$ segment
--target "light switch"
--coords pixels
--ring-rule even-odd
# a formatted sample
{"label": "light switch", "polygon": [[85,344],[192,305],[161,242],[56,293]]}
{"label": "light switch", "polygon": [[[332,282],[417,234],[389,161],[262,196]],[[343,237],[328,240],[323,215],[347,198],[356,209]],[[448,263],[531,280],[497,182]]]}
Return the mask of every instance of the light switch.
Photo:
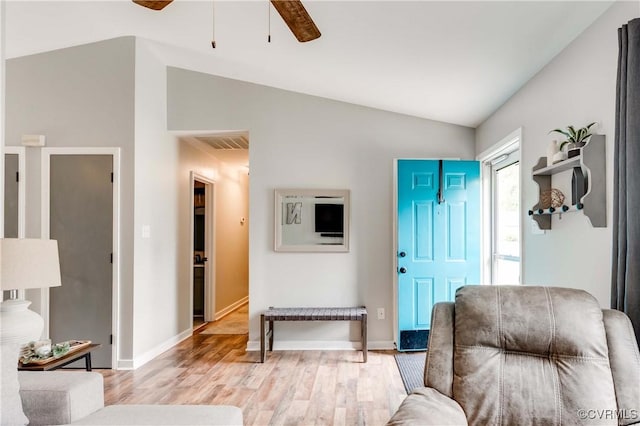
{"label": "light switch", "polygon": [[143,239],[147,239],[151,238],[151,232],[150,225],[143,225],[142,228],[142,237]]}

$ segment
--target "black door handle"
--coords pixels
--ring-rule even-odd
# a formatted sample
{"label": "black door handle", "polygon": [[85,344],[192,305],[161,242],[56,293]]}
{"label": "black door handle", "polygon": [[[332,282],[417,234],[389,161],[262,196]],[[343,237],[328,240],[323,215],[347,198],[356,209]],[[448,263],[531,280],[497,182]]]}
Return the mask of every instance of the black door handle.
{"label": "black door handle", "polygon": [[405,257],[406,256],[406,252],[402,251],[399,253],[400,258],[401,257]]}
{"label": "black door handle", "polygon": [[407,271],[405,267],[401,267],[400,266],[399,271],[401,274],[405,274]]}
{"label": "black door handle", "polygon": [[445,200],[444,195],[444,181],[443,164],[443,160],[439,160],[439,186],[437,194],[437,198],[438,204],[442,204]]}
{"label": "black door handle", "polygon": [[207,262],[208,260],[207,256],[206,258],[205,256],[203,259],[202,257],[202,262]]}

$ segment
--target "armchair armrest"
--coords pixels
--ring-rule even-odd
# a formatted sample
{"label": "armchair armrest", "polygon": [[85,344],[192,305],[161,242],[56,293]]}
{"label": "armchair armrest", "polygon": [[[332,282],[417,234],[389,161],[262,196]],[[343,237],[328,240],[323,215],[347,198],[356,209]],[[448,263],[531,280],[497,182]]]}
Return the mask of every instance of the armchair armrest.
{"label": "armchair armrest", "polygon": [[50,371],[44,372],[18,371],[18,379],[20,386],[20,395],[25,414],[29,420],[29,425],[54,425],[67,424],[82,418],[104,407],[103,378],[99,373],[91,372],[72,372]]}
{"label": "armchair armrest", "polygon": [[637,414],[631,418],[619,418],[620,425],[634,424],[640,421],[638,414],[640,410],[640,354],[632,325],[627,315],[622,312],[615,310],[603,309],[604,326],[606,331],[610,362],[616,394],[618,409],[630,413]]}
{"label": "armchair armrest", "polygon": [[464,411],[456,401],[442,394],[433,388],[423,387],[414,390],[402,403],[396,412],[387,424],[388,426],[403,425],[467,425],[467,420]]}

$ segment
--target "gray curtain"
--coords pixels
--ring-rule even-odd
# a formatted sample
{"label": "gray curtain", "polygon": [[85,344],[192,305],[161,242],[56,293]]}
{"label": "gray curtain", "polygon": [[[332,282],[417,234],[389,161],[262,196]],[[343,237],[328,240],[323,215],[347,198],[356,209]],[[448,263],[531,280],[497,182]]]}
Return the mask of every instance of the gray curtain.
{"label": "gray curtain", "polygon": [[631,318],[638,341],[640,342],[640,169],[640,18],[632,20],[618,30],[619,42],[619,49],[614,157],[613,234],[612,280],[611,307],[623,311]]}

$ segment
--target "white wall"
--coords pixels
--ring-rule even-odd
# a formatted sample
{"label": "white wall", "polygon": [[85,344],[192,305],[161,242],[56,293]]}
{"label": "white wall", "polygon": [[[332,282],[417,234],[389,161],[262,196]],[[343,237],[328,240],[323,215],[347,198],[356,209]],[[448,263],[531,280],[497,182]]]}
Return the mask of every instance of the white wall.
{"label": "white wall", "polygon": [[249,178],[248,171],[243,165],[237,166],[221,163],[218,169],[215,187],[215,229],[216,233],[215,242],[215,278],[216,286],[215,309],[217,316],[228,311],[228,309],[249,296],[249,230],[250,226],[249,207]]}
{"label": "white wall", "polygon": [[[476,152],[481,153],[518,127],[523,126],[522,153],[523,192],[522,221],[524,228],[523,255],[523,283],[553,285],[581,288],[593,294],[603,307],[608,307],[610,298],[612,190],[612,159],[613,151],[616,77],[618,49],[617,28],[631,19],[640,16],[640,2],[617,2],[599,19],[562,52],[476,130]],[[531,169],[540,157],[545,155],[548,141],[559,137],[547,134],[552,129],[572,124],[583,126],[593,121],[600,122],[595,133],[606,134],[607,228],[593,228],[588,219],[580,213],[567,214],[553,217],[551,230],[542,235],[532,235],[529,216],[525,213],[537,202],[538,187],[530,178]],[[554,182],[571,177],[564,175],[554,177]]]}
{"label": "white wall", "polygon": [[[118,366],[124,369],[139,366],[191,333],[192,308],[189,296],[191,263],[190,234],[190,172],[195,171],[216,180],[221,191],[218,197],[221,204],[233,204],[232,214],[219,216],[224,235],[229,241],[237,234],[234,250],[225,253],[235,256],[243,249],[244,253],[237,262],[220,261],[223,281],[232,283],[226,288],[221,286],[219,302],[230,304],[247,296],[247,225],[240,229],[239,216],[247,217],[247,176],[226,169],[224,164],[166,132],[166,67],[148,48],[146,42],[129,37],[115,39],[9,60],[7,67],[7,144],[19,146],[22,134],[45,134],[48,147],[121,147],[121,161],[120,314],[117,338],[119,342]],[[27,148],[27,237],[40,237],[40,148]],[[40,310],[39,291],[28,294],[36,310]],[[148,225],[151,230],[150,239],[142,238],[142,225]],[[236,226],[231,226],[231,216]]]}
{"label": "white wall", "polygon": [[[136,38],[135,111],[135,204],[134,244],[135,248],[134,295],[134,346],[132,366],[136,367],[148,361],[182,339],[191,335],[193,309],[190,297],[190,274],[192,267],[191,226],[190,175],[192,171],[215,181],[216,227],[216,311],[220,310],[246,297],[248,292],[248,261],[247,224],[240,224],[240,218],[248,216],[248,182],[246,169],[239,170],[229,166],[167,131],[167,92],[166,66],[153,52],[148,41]],[[150,230],[150,238],[143,238],[142,229],[146,225]]]}
{"label": "white wall", "polygon": [[[180,206],[180,189],[188,195],[189,176],[181,182],[178,167],[179,141],[166,131],[166,93],[162,88],[166,82],[164,67],[145,47],[144,41],[136,39],[135,88],[135,171],[134,256],[135,261],[133,305],[134,316],[133,321],[133,366],[135,367],[152,358],[165,346],[169,347],[178,340],[180,333],[190,328],[188,313],[189,301],[189,278],[185,253],[188,249],[188,245],[181,236],[179,225],[180,212],[188,208],[188,199]],[[143,238],[142,229],[145,225],[150,231],[149,238]]]}
{"label": "white wall", "polygon": [[[368,336],[374,345],[390,347],[393,334],[393,291],[394,263],[392,217],[393,209],[393,158],[446,157],[474,158],[474,129],[396,114],[170,67],[168,71],[169,109],[169,130],[202,129],[233,129],[250,131],[250,189],[250,347],[255,348],[259,334],[259,312],[270,306],[345,306],[363,304],[370,308],[385,307],[388,313],[386,320],[370,319]],[[351,249],[349,253],[277,253],[273,251],[274,188],[303,188],[351,189]],[[278,342],[289,341],[293,346],[308,347],[349,346],[349,340],[358,340],[357,330],[344,323],[278,324]]]}
{"label": "white wall", "polygon": [[[121,327],[119,331],[120,351],[118,357],[129,358],[132,353],[132,332],[127,325],[132,323],[133,275],[133,240],[127,236],[132,235],[134,195],[133,190],[134,66],[134,40],[132,36],[8,60],[6,71],[6,145],[20,147],[22,134],[42,134],[46,136],[47,147],[121,147],[121,214],[120,267]],[[26,237],[39,238],[41,231],[40,148],[26,148],[26,173],[28,177],[26,192]],[[34,302],[33,309],[40,310],[39,291],[28,291],[28,298]]]}

